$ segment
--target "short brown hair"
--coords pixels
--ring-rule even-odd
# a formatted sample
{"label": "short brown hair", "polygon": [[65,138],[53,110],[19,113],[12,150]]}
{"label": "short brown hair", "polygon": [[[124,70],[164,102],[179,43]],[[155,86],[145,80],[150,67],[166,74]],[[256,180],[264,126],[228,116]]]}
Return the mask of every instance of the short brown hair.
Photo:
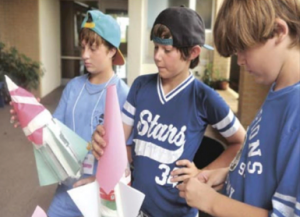
{"label": "short brown hair", "polygon": [[[153,34],[152,36],[161,38],[165,39],[172,38],[172,35],[169,29],[164,25],[160,24],[156,24],[153,28],[152,34]],[[192,47],[180,48],[175,47],[181,54],[181,59],[186,61],[190,56]],[[191,61],[189,68],[193,69],[194,68],[198,65],[199,61],[199,56],[197,57]]]}
{"label": "short brown hair", "polygon": [[82,43],[80,42],[84,41],[90,45],[91,47],[95,42],[97,47],[102,44],[104,44],[109,50],[115,48],[115,47],[100,36],[98,34],[91,30],[87,28],[82,28],[80,32],[80,39],[79,43]]}
{"label": "short brown hair", "polygon": [[264,43],[276,34],[275,18],[281,18],[286,22],[289,28],[289,34],[292,40],[291,46],[300,46],[300,0],[224,0],[223,4],[218,14],[214,27],[213,33],[215,45],[219,53],[224,57],[228,57],[240,50],[244,50],[253,46],[259,43]]}

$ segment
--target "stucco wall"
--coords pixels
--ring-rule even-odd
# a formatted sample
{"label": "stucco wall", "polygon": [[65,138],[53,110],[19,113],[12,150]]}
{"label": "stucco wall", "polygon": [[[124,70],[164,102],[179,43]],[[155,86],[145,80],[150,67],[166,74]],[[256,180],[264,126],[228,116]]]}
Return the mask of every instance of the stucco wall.
{"label": "stucco wall", "polygon": [[36,90],[32,92],[36,95],[42,97],[44,96],[60,85],[60,27],[59,0],[25,0],[0,0],[0,41],[4,42],[7,47],[15,46],[19,52],[24,54],[34,60],[42,63],[45,73],[41,80],[40,87]]}
{"label": "stucco wall", "polygon": [[39,0],[39,20],[40,56],[40,60],[44,69],[45,69],[45,73],[41,79],[41,85],[40,91],[41,97],[45,96],[61,84],[61,69],[60,34],[60,5],[59,0]]}
{"label": "stucco wall", "polygon": [[[6,44],[7,48],[12,46],[16,48],[19,52],[24,54],[35,61],[39,61],[39,38],[38,34],[39,29],[38,24],[38,0],[28,0],[24,1],[20,0],[0,0],[0,41]],[[32,92],[38,96],[39,94],[39,88],[38,88]]]}
{"label": "stucco wall", "polygon": [[39,60],[39,37],[37,33],[38,31],[38,0],[25,0],[27,1],[19,0],[0,0],[0,40],[8,46],[13,46],[17,48],[20,52],[26,55],[35,60]]}

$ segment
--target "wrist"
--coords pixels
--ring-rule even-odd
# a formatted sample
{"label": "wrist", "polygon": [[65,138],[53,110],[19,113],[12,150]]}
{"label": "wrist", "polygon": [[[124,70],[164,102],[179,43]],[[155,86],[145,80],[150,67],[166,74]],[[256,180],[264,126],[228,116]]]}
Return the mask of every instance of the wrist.
{"label": "wrist", "polygon": [[214,194],[213,192],[212,197],[208,207],[207,208],[206,212],[214,216],[217,216],[219,205],[220,207],[220,200],[222,199],[222,195],[216,191],[214,191]]}

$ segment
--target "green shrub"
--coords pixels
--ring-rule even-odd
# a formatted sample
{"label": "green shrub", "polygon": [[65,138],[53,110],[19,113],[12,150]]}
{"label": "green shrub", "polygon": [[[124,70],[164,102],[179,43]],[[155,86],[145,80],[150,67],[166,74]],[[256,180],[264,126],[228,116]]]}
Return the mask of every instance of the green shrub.
{"label": "green shrub", "polygon": [[8,76],[18,85],[28,90],[35,89],[38,87],[39,81],[39,77],[43,75],[44,71],[41,68],[41,63],[32,60],[24,54],[20,54],[17,49],[13,47],[6,49],[4,43],[0,42],[0,81],[4,81],[4,75]]}

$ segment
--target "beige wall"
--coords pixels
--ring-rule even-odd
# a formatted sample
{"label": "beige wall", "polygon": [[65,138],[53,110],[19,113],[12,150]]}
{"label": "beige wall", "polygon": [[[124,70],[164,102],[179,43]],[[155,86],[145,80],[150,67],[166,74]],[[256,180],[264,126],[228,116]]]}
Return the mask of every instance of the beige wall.
{"label": "beige wall", "polygon": [[[230,68],[230,64],[231,58],[224,58],[220,56],[216,50],[215,49],[213,56],[213,64],[214,69],[219,71],[221,77],[228,78],[229,78]],[[218,12],[223,2],[223,0],[215,0],[215,19],[216,17]],[[213,36],[212,37],[213,39]]]}
{"label": "beige wall", "polygon": [[45,73],[41,80],[40,87],[36,90],[32,92],[36,95],[42,97],[44,96],[60,85],[60,78],[61,74],[60,70],[60,23],[59,0],[25,0],[0,0],[0,41],[4,42],[8,47],[12,46],[16,47],[19,52],[24,54],[35,61],[41,62]]}
{"label": "beige wall", "polygon": [[146,26],[146,15],[145,17],[146,12],[147,0],[138,0],[140,1],[133,0],[129,0],[128,10],[130,23],[128,33],[128,56],[127,61],[128,83],[129,87],[137,76],[139,76],[142,70],[142,61],[144,53],[144,41]]}
{"label": "beige wall", "polygon": [[45,96],[61,84],[61,54],[60,49],[61,45],[60,40],[60,5],[59,0],[39,0],[39,20],[40,52],[40,60],[44,69],[45,69],[45,73],[41,79],[41,86],[40,91],[41,97]]}
{"label": "beige wall", "polygon": [[38,0],[25,0],[27,1],[19,0],[0,0],[0,40],[8,46],[15,46],[18,50],[31,58],[35,60],[39,60],[39,38],[37,33],[38,31]]}
{"label": "beige wall", "polygon": [[[27,1],[19,0],[0,0],[0,40],[6,44],[6,47],[16,47],[19,52],[24,54],[34,60],[39,62],[39,48],[38,25],[38,0],[25,0]],[[39,88],[32,92],[36,95],[39,95]]]}

